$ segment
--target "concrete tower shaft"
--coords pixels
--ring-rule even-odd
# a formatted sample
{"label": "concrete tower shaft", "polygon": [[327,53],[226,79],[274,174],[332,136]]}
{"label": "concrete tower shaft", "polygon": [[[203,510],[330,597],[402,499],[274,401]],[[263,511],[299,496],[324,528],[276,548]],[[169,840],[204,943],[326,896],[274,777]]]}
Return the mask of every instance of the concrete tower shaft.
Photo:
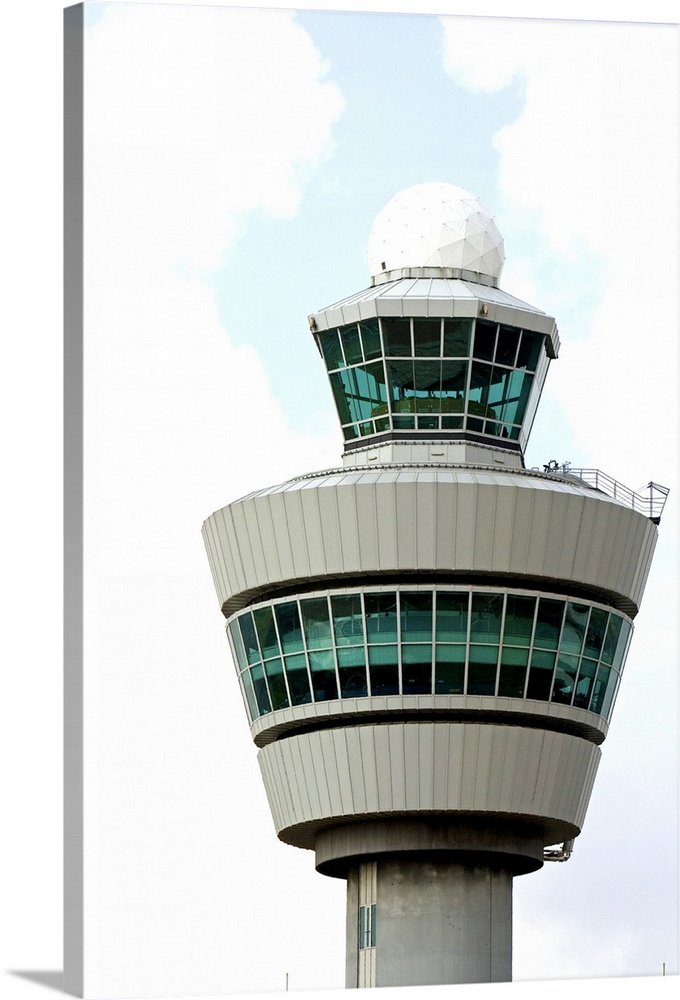
{"label": "concrete tower shaft", "polygon": [[345,441],[344,467],[303,476],[236,501],[206,519],[203,534],[278,837],[291,845],[315,851],[318,871],[347,880],[347,986],[408,985],[511,979],[513,877],[542,867],[547,846],[574,840],[582,827],[657,536],[658,507],[644,507],[640,495],[565,469],[525,469],[523,454],[549,364],[560,348],[554,319],[497,288],[504,250],[494,222],[477,199],[447,185],[429,185],[387,209],[372,236],[372,286],[310,316],[310,327],[327,370]]}

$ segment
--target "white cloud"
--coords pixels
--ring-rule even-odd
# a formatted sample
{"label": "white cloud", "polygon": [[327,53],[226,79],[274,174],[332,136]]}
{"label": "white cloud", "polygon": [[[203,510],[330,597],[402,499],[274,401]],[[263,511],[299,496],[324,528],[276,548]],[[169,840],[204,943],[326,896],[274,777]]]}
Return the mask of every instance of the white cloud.
{"label": "white cloud", "polygon": [[[141,566],[147,550],[184,505],[194,519],[251,489],[318,465],[323,452],[334,454],[320,435],[292,435],[281,405],[273,398],[256,347],[234,347],[219,319],[206,277],[221,264],[255,211],[283,218],[293,216],[316,166],[333,152],[332,126],[342,111],[342,98],[312,41],[290,12],[205,8],[198,17],[188,6],[106,5],[88,30],[85,49],[86,232],[86,325],[91,342],[89,414],[105,413],[105,419],[86,421],[90,454],[99,457],[98,483],[105,497],[125,496],[125,504],[145,528],[147,542],[126,548],[110,533],[101,547],[118,566],[126,559]],[[262,263],[262,280],[276,261],[276,247]],[[167,489],[179,468],[183,469],[181,488]],[[163,513],[146,521],[152,509]]]}
{"label": "white cloud", "polygon": [[[561,359],[550,372],[549,390],[561,400],[574,429],[583,464],[592,464],[591,450],[603,440],[592,428],[613,428],[606,444],[610,469],[618,477],[631,467],[631,455],[644,456],[649,465],[648,478],[660,476],[673,442],[677,388],[677,339],[674,332],[677,311],[677,30],[668,26],[464,18],[443,19],[446,67],[451,75],[471,89],[494,92],[516,78],[523,80],[524,102],[519,118],[496,133],[499,186],[503,202],[496,212],[524,234],[516,269],[535,276],[536,304],[555,313],[564,343]],[[661,432],[648,442],[652,406],[663,410]],[[512,274],[512,247],[506,247],[510,260],[504,285]]]}
{"label": "white cloud", "polygon": [[311,40],[290,12],[204,8],[198,18],[183,6],[105,5],[101,16],[89,30],[86,49],[87,139],[91,181],[87,203],[88,211],[107,235],[108,247],[119,266],[127,257],[137,268],[143,255],[155,266],[181,261],[191,268],[213,270],[238,235],[249,213],[259,209],[282,218],[296,213],[304,184],[321,161],[333,153],[332,127],[344,106],[338,88],[326,78],[326,67]]}

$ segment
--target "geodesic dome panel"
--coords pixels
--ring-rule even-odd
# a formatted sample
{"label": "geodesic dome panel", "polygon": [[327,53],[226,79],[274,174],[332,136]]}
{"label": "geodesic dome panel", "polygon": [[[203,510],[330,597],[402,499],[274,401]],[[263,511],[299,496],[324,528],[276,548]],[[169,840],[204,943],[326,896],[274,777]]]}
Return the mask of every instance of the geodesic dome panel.
{"label": "geodesic dome panel", "polygon": [[376,276],[382,272],[408,267],[439,267],[460,268],[498,279],[505,259],[503,240],[492,215],[474,195],[454,185],[441,183],[425,183],[403,190],[393,197],[375,219],[369,239],[368,250],[370,274]]}

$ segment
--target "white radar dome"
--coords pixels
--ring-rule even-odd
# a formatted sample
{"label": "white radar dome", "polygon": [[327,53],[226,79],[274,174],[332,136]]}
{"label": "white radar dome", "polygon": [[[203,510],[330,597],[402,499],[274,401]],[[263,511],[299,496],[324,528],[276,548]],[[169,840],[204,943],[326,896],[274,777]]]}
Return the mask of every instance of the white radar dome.
{"label": "white radar dome", "polygon": [[502,237],[490,212],[474,195],[452,184],[440,183],[423,183],[404,190],[393,197],[375,219],[369,239],[368,250],[370,273],[373,278],[383,272],[404,268],[436,267],[459,268],[495,279],[499,278],[505,257]]}

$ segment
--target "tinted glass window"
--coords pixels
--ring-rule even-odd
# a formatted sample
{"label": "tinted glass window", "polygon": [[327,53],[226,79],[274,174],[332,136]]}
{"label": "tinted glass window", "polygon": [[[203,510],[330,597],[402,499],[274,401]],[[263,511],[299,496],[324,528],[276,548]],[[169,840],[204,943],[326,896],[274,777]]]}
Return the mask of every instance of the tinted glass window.
{"label": "tinted glass window", "polygon": [[478,359],[492,361],[494,357],[496,336],[496,325],[482,320],[477,320],[475,327],[474,346],[473,356]]}
{"label": "tinted glass window", "polygon": [[419,643],[402,646],[402,688],[403,694],[429,694],[432,690],[432,644]]}
{"label": "tinted glass window", "polygon": [[360,326],[360,330],[363,347],[364,359],[369,360],[377,358],[382,355],[382,351],[379,328],[377,319],[361,321]]}
{"label": "tinted glass window", "polygon": [[302,651],[303,647],[301,624],[296,601],[289,603],[276,605],[274,610],[283,652],[288,653],[296,653]]}
{"label": "tinted glass window", "polygon": [[385,355],[391,357],[412,356],[410,326],[410,320],[398,318],[381,319]]}
{"label": "tinted glass window", "polygon": [[337,650],[338,660],[338,669],[340,684],[340,693],[342,698],[366,697],[368,692],[365,658],[363,646],[352,648],[342,648]]}
{"label": "tinted glass window", "polygon": [[328,611],[328,603],[326,598],[301,600],[300,605],[307,647],[312,650],[332,645],[330,621]]}
{"label": "tinted glass window", "polygon": [[416,357],[439,357],[441,353],[441,320],[421,319],[414,319],[413,325],[414,348]]}
{"label": "tinted glass window", "polygon": [[369,643],[392,642],[397,641],[397,606],[395,593],[376,593],[365,595],[367,637]]}
{"label": "tinted glass window", "polygon": [[500,636],[500,632],[503,608],[503,594],[498,594],[477,593],[472,595],[472,607],[470,637],[470,641],[482,643],[489,642],[497,642]]}
{"label": "tinted glass window", "polygon": [[398,647],[394,644],[384,646],[369,646],[369,656],[371,691],[372,695],[391,695],[399,693],[398,659]]}
{"label": "tinted glass window", "polygon": [[500,324],[495,359],[496,363],[503,365],[514,366],[520,337],[520,331],[519,329]]}
{"label": "tinted glass window", "polygon": [[344,362],[341,348],[339,335],[337,330],[330,330],[318,335],[319,342],[328,371],[333,370],[344,366]]}
{"label": "tinted glass window", "polygon": [[358,325],[353,325],[342,328],[341,334],[345,357],[348,365],[353,365],[363,361]]}
{"label": "tinted glass window", "polygon": [[284,658],[285,669],[291,698],[291,703],[295,705],[307,703],[311,701],[311,692],[306,659],[305,655],[291,655]]}
{"label": "tinted glass window", "polygon": [[465,593],[456,593],[448,594],[440,592],[436,595],[436,637],[438,641],[457,642],[465,642],[467,638],[469,594]]}
{"label": "tinted glass window", "polygon": [[454,357],[464,358],[469,357],[472,325],[472,319],[445,319],[443,334],[443,357]]}
{"label": "tinted glass window", "polygon": [[433,595],[429,592],[420,592],[408,593],[402,592],[400,596],[402,641],[407,642],[413,642],[417,641],[430,642],[432,638],[433,604]]}
{"label": "tinted glass window", "polygon": [[525,368],[531,371],[535,371],[543,341],[543,336],[523,331],[519,347],[516,365],[519,368]]}

